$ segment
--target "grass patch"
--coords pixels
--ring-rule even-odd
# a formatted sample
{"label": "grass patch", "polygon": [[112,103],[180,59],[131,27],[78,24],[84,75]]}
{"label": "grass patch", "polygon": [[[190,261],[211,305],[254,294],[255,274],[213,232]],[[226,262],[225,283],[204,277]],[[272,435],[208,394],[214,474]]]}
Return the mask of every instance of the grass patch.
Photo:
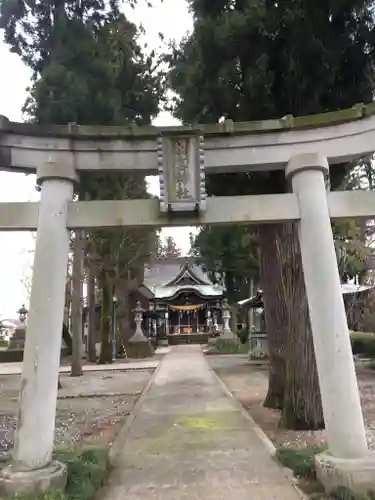
{"label": "grass patch", "polygon": [[247,354],[249,349],[248,343],[242,344],[239,340],[235,340],[219,339],[211,350],[208,351],[208,354]]}
{"label": "grass patch", "polygon": [[331,493],[329,497],[322,493],[323,487],[317,480],[315,466],[315,455],[316,455],[326,450],[322,447],[306,448],[296,449],[298,448],[282,448],[277,449],[276,456],[277,460],[284,466],[292,470],[294,474],[300,481],[299,486],[306,492],[313,493],[313,496],[309,497],[318,500],[375,500],[375,493],[370,492],[366,495],[359,495],[345,487],[340,487]]}
{"label": "grass patch", "polygon": [[315,447],[317,448],[303,448],[299,449],[293,448],[282,448],[277,449],[276,457],[283,466],[291,469],[296,477],[301,478],[305,478],[316,479],[315,462],[315,455],[324,451],[323,448]]}
{"label": "grass patch", "polygon": [[352,491],[349,489],[345,487],[340,487],[330,494],[330,499],[335,500],[375,500],[375,493],[369,493],[365,495],[360,495],[356,494]]}
{"label": "grass patch", "polygon": [[8,500],[92,500],[97,491],[104,485],[108,475],[109,470],[108,453],[106,449],[92,448],[80,451],[57,451],[54,455],[54,459],[58,460],[66,464],[68,475],[67,486],[64,492],[58,491],[47,491],[37,496],[14,496],[8,497]]}

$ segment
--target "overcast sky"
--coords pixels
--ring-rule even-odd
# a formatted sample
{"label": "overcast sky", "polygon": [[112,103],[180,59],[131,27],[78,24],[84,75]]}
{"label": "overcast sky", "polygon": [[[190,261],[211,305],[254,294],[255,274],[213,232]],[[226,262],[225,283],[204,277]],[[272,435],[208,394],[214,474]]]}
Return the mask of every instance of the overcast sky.
{"label": "overcast sky", "polygon": [[[16,312],[23,303],[27,302],[27,288],[22,281],[29,281],[31,274],[33,239],[31,233],[9,233],[1,232],[0,237],[0,317],[14,317]],[[154,6],[151,10],[144,0],[139,0],[139,6],[133,11],[129,9],[129,18],[138,25],[142,23],[146,31],[145,37],[149,47],[157,47],[159,43],[158,32],[163,33],[166,39],[181,39],[192,26],[192,20],[187,8],[187,2],[183,0],[153,0]],[[3,69],[0,80],[0,115],[4,115],[13,121],[23,121],[21,110],[27,96],[26,89],[30,82],[30,73],[16,55],[10,53],[8,48],[3,42],[1,33],[0,42],[0,64]],[[35,177],[8,173],[0,172],[0,201],[19,201],[38,200],[38,194],[35,190]],[[189,249],[188,236],[189,230],[182,228],[164,230],[164,235],[172,234],[185,253]],[[154,123],[161,125],[168,125],[177,123],[168,113],[162,113]],[[158,184],[155,178],[151,183],[151,190],[156,193]]]}

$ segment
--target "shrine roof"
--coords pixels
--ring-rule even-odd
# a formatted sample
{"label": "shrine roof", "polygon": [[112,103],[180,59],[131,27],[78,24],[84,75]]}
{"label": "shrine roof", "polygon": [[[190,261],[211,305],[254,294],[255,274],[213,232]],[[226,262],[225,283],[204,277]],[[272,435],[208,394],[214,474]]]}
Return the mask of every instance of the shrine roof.
{"label": "shrine roof", "polygon": [[[143,284],[150,289],[156,298],[171,298],[177,293],[183,290],[193,290],[202,296],[217,297],[223,294],[223,287],[213,284],[202,268],[191,258],[186,258],[161,259],[156,260],[145,268],[145,272]],[[179,278],[183,278],[184,270],[193,278],[192,284],[178,284]]]}
{"label": "shrine roof", "polygon": [[[367,292],[375,289],[375,285],[360,285],[353,283],[345,283],[341,285],[342,294],[345,295],[357,294],[358,293]],[[263,294],[262,290],[259,290],[256,295],[244,299],[237,302],[240,306],[244,307],[248,306],[253,307],[257,307],[262,306]]]}
{"label": "shrine roof", "polygon": [[346,283],[341,285],[342,293],[344,295],[349,294],[353,294],[365,292],[371,290],[373,290],[375,287],[371,285],[360,285],[353,283]]}

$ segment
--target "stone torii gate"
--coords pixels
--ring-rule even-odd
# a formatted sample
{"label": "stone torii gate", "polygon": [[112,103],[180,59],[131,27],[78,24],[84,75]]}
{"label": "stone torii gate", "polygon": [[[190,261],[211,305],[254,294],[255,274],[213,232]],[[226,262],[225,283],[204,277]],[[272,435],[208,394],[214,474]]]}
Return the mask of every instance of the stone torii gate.
{"label": "stone torii gate", "polygon": [[[23,365],[17,433],[12,463],[1,472],[0,483],[5,493],[28,493],[65,485],[67,469],[61,464],[52,460],[62,324],[64,311],[64,295],[70,230],[114,227],[118,226],[149,227],[215,224],[258,224],[294,221],[298,223],[303,266],[329,450],[317,457],[318,476],[328,490],[338,485],[348,485],[358,490],[375,489],[375,457],[368,449],[335,254],[330,219],[375,217],[375,192],[326,192],[330,164],[345,162],[373,153],[375,149],[375,104],[360,105],[347,110],[315,116],[242,123],[227,121],[222,124],[188,127],[157,128],[153,127],[90,127],[73,125],[48,127],[10,122],[4,117],[0,117],[0,170],[35,173],[42,192],[39,203],[0,203],[0,230],[37,230],[31,298]],[[72,202],[74,185],[83,171],[134,171],[160,176],[161,199]],[[286,194],[205,198],[205,173],[235,172],[284,169],[294,191]]]}

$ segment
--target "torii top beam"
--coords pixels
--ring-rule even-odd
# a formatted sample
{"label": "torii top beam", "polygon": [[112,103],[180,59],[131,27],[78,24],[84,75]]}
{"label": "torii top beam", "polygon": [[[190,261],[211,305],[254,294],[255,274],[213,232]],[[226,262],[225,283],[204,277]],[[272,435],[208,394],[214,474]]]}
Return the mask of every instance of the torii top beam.
{"label": "torii top beam", "polygon": [[207,173],[283,169],[293,155],[313,152],[326,156],[330,164],[349,161],[372,153],[375,149],[375,103],[357,105],[352,108],[336,112],[300,117],[287,116],[281,119],[238,123],[227,121],[221,124],[173,127],[120,127],[82,126],[72,124],[65,126],[44,126],[27,123],[14,123],[0,116],[0,170],[18,171],[32,173],[42,164],[48,162],[70,164],[78,171],[140,171],[147,175],[158,174],[158,138],[165,136],[183,136],[196,135],[204,138],[204,165]]}

